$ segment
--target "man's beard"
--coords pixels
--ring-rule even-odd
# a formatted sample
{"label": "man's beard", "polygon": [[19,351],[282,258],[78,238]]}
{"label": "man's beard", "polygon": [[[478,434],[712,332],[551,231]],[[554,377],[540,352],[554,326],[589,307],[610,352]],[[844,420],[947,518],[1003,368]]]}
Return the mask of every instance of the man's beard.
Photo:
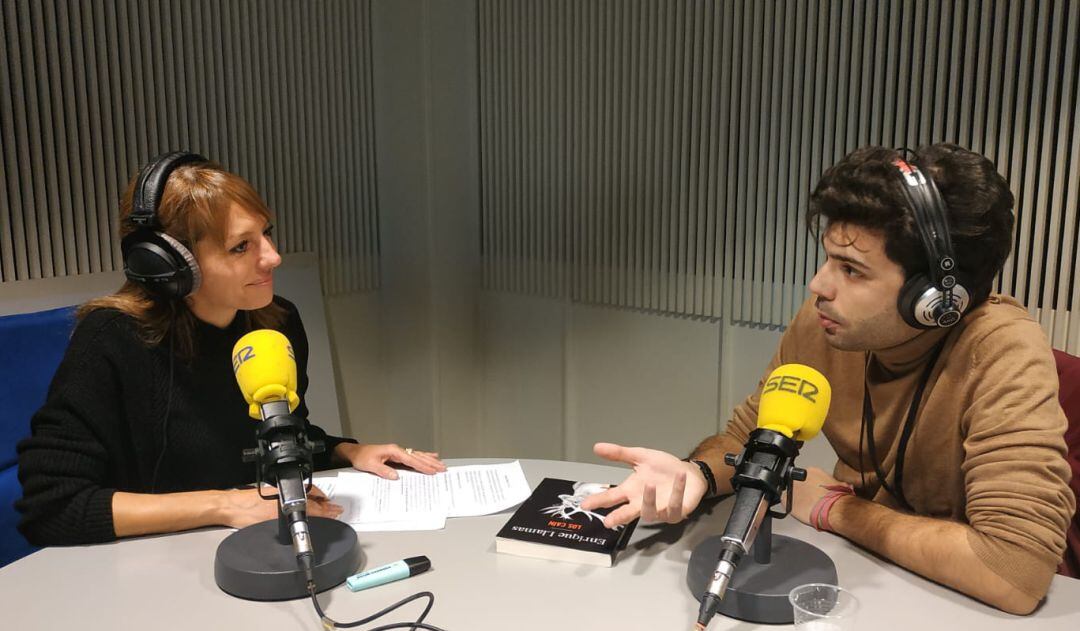
{"label": "man's beard", "polygon": [[833,334],[825,333],[825,339],[832,348],[842,351],[877,351],[887,349],[912,339],[918,332],[903,326],[898,314],[894,312],[882,312],[856,323],[849,320]]}

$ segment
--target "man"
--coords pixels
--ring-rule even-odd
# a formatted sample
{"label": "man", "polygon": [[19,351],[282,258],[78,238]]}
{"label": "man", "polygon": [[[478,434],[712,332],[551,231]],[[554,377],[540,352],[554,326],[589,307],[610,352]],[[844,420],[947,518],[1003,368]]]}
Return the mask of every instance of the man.
{"label": "man", "polygon": [[[989,292],[1011,248],[1013,196],[990,160],[954,145],[924,146],[910,158],[877,146],[856,150],[827,171],[811,197],[807,222],[828,255],[808,287],[812,295],[790,324],[765,374],[784,363],[804,363],[821,371],[831,382],[834,398],[823,431],[839,457],[832,475],[814,467],[794,489],[792,514],[801,521],[835,533],[921,575],[1014,614],[1029,614],[1044,596],[1065,547],[1064,533],[1075,508],[1063,436],[1067,423],[1058,403],[1055,365],[1046,337],[1019,302]],[[708,492],[730,493],[732,469],[723,462],[724,453],[739,453],[756,423],[761,383],[755,393],[738,406],[723,433],[703,440],[686,462],[661,451],[600,443],[594,447],[599,456],[633,465],[634,471],[621,485],[582,503],[587,510],[629,502],[606,518],[609,526],[633,520],[680,522]],[[949,225],[935,223],[934,209]]]}

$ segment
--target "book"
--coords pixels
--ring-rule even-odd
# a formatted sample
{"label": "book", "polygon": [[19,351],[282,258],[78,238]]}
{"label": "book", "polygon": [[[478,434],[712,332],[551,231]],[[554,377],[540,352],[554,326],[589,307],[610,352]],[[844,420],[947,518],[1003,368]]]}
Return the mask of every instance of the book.
{"label": "book", "polygon": [[602,520],[615,507],[588,511],[580,507],[581,501],[587,496],[607,490],[612,485],[545,478],[521,505],[496,535],[496,552],[516,555],[612,567],[619,551],[625,547],[638,521],[611,529],[605,527]]}

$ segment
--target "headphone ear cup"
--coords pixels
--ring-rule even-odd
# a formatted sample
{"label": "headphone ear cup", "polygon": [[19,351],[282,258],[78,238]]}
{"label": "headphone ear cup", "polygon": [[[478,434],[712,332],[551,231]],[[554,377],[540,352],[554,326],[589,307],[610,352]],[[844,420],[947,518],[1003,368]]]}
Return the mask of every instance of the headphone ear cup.
{"label": "headphone ear cup", "polygon": [[186,296],[198,290],[201,285],[202,279],[201,270],[192,252],[182,243],[166,233],[158,233],[158,235],[172,246],[175,255],[183,261],[183,265],[189,272],[190,279],[188,289],[180,297]]}
{"label": "headphone ear cup", "polygon": [[913,328],[922,329],[934,328],[934,324],[929,324],[919,319],[919,315],[925,305],[922,304],[928,292],[933,291],[937,293],[937,289],[926,275],[922,273],[917,273],[907,280],[899,292],[897,306],[899,312],[905,322]]}
{"label": "headphone ear cup", "polygon": [[122,249],[124,257],[124,272],[128,279],[138,283],[154,295],[167,299],[179,299],[194,291],[201,282],[201,274],[193,256],[189,250],[169,235],[148,230],[139,230],[125,237],[122,243]]}
{"label": "headphone ear cup", "polygon": [[898,298],[898,309],[905,322],[914,328],[925,329],[954,326],[966,311],[970,302],[970,295],[965,286],[956,283],[952,288],[952,308],[945,308],[944,303],[944,293],[924,274],[919,273],[909,279],[901,289]]}

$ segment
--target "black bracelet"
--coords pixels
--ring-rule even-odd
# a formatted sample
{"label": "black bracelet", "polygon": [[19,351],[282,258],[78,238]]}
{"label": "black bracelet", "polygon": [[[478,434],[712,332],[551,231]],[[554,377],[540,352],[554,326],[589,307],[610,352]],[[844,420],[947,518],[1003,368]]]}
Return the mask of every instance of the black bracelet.
{"label": "black bracelet", "polygon": [[708,464],[701,460],[696,460],[688,457],[683,459],[685,461],[697,465],[706,481],[707,485],[707,490],[705,498],[715,497],[718,492],[716,480],[712,471]]}

